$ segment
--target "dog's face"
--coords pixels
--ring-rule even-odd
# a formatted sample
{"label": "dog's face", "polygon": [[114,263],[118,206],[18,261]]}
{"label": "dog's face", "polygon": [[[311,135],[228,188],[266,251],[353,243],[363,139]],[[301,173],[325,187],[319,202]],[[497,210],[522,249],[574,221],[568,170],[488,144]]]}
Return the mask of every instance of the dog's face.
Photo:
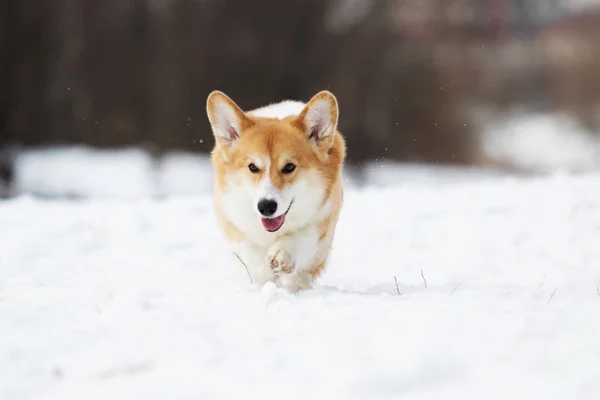
{"label": "dog's face", "polygon": [[247,233],[257,232],[282,233],[298,228],[314,219],[326,204],[332,184],[338,177],[344,153],[333,144],[342,139],[337,132],[338,108],[336,98],[330,92],[319,92],[308,104],[288,103],[285,116],[273,117],[282,112],[281,105],[276,105],[252,112],[245,113],[228,97],[220,92],[214,92],[208,97],[207,112],[216,141],[212,156],[216,177],[216,187],[219,192],[223,211],[237,228]]}

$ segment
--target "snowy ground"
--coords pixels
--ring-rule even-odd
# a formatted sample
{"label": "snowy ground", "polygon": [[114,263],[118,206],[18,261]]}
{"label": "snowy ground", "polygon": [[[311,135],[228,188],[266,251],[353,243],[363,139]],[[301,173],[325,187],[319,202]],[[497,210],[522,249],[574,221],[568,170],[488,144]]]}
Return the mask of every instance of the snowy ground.
{"label": "snowy ground", "polygon": [[[179,152],[175,152],[159,157],[152,157],[148,152],[135,148],[128,148],[115,151],[98,150],[82,146],[49,148],[26,148],[15,152],[13,186],[6,190],[10,195],[26,193],[44,197],[135,199],[160,198],[172,196],[198,196],[210,193],[212,185],[209,156]],[[547,114],[535,114],[515,112],[501,118],[485,118],[481,128],[481,158],[494,165],[503,165],[529,173],[550,174],[560,171],[575,173],[600,173],[600,135],[594,135],[582,129],[571,116],[559,113]],[[497,178],[505,177],[503,173],[469,168],[422,165],[400,165],[383,160],[370,160],[362,171],[349,166],[346,171],[346,187],[358,188],[367,184],[380,187],[395,186],[426,186],[473,182],[492,177]],[[0,180],[0,197],[3,197],[3,186]],[[0,148],[0,162],[5,158]]]}
{"label": "snowy ground", "polygon": [[549,114],[524,114],[514,113],[507,118],[503,118],[493,123],[486,123],[482,133],[482,153],[492,160],[529,171],[545,173],[561,170],[576,172],[600,171],[600,134],[586,131],[569,115],[557,113]]}
{"label": "snowy ground", "polygon": [[[25,194],[0,204],[0,400],[57,399],[296,399],[599,399],[600,384],[600,173],[576,177],[560,176],[525,180],[485,174],[429,174],[426,169],[384,167],[388,176],[371,168],[373,186],[359,187],[350,181],[329,270],[313,291],[293,296],[270,287],[252,288],[243,267],[223,248],[213,219],[206,168],[195,168],[203,161],[172,158],[147,183],[147,159],[126,156],[109,170],[93,165],[98,159],[86,157],[88,170],[62,156],[63,169],[54,173],[70,179],[34,181],[40,174],[19,167],[18,183],[36,188],[48,181],[47,192],[86,193],[92,198],[42,200]],[[34,158],[38,171],[51,169],[53,163]],[[167,186],[172,196],[153,196]],[[79,179],[93,176],[94,183]]]}

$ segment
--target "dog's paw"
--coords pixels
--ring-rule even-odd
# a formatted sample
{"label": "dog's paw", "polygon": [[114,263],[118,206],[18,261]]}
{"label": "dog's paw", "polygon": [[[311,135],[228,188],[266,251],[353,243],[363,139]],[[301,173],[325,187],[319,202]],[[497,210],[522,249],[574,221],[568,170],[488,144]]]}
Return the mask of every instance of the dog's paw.
{"label": "dog's paw", "polygon": [[294,261],[291,256],[290,252],[283,248],[280,243],[276,243],[268,250],[266,259],[268,265],[274,273],[280,273],[289,274],[293,272],[295,268]]}

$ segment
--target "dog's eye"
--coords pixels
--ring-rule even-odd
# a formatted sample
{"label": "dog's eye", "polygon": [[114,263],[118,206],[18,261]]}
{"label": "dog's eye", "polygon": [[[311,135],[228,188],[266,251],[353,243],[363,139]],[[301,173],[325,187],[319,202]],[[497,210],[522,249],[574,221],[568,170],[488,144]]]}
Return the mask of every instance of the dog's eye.
{"label": "dog's eye", "polygon": [[249,170],[253,173],[258,173],[259,171],[258,167],[256,167],[256,165],[252,163],[248,165]]}
{"label": "dog's eye", "polygon": [[282,171],[284,174],[288,174],[292,172],[296,169],[296,167],[295,165],[291,163],[287,163],[283,168]]}

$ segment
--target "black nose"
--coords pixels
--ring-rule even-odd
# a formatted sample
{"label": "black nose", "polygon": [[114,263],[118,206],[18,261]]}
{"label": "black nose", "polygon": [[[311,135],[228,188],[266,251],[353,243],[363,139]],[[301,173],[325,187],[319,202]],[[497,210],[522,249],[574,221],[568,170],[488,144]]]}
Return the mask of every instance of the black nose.
{"label": "black nose", "polygon": [[277,209],[277,202],[270,200],[263,199],[258,202],[258,209],[261,214],[266,217],[270,217],[275,214],[275,213]]}

